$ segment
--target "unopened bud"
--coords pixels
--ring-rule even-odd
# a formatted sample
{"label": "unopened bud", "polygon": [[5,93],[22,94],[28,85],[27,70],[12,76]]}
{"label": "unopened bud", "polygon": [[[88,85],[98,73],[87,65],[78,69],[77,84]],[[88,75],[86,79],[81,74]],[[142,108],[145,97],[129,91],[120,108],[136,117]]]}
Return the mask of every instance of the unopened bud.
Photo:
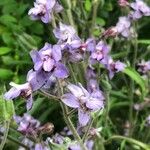
{"label": "unopened bud", "polygon": [[124,7],[128,6],[129,4],[130,3],[126,0],[118,0],[118,2],[119,6]]}

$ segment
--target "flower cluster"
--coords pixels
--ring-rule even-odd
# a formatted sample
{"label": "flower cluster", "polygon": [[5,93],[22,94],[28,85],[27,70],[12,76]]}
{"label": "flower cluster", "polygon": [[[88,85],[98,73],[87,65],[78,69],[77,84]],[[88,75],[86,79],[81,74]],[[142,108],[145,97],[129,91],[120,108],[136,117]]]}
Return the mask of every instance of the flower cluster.
{"label": "flower cluster", "polygon": [[120,6],[127,7],[131,8],[130,9],[130,10],[127,16],[125,16],[119,17],[119,20],[115,27],[116,33],[117,35],[117,33],[122,35],[122,36],[127,38],[128,37],[132,37],[134,36],[133,32],[132,23],[134,20],[137,20],[144,16],[150,16],[150,7],[145,4],[142,0],[137,0],[134,2],[130,3],[126,0],[119,0],[118,2]]}
{"label": "flower cluster", "polygon": [[31,8],[28,13],[31,17],[31,19],[36,20],[40,19],[43,21],[41,22],[47,23],[51,21],[54,13],[58,13],[64,8],[55,0],[36,0],[36,2],[34,4],[34,8]]}

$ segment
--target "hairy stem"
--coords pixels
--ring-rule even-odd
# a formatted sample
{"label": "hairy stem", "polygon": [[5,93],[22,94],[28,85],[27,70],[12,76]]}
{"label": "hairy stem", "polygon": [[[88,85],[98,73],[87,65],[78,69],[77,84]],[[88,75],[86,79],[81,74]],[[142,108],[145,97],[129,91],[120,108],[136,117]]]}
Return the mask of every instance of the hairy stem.
{"label": "hairy stem", "polygon": [[[133,130],[133,111],[134,97],[134,93],[135,87],[134,80],[131,79],[130,83],[130,87],[129,90],[130,88],[129,95],[130,101],[129,114],[130,128],[129,132],[129,136],[131,136],[133,131],[132,128]],[[134,51],[132,64],[132,68],[136,69],[135,68],[135,67],[137,56],[138,45],[137,40],[137,36],[134,40]],[[135,28],[136,30],[136,26],[135,24]]]}
{"label": "hairy stem", "polygon": [[71,23],[69,24],[75,28],[75,24],[73,18],[71,8],[71,0],[66,0],[67,6],[68,4],[68,9],[66,11],[69,23]]}
{"label": "hairy stem", "polygon": [[100,1],[101,0],[93,0],[93,9],[92,20],[92,24],[90,30],[90,34],[92,37],[92,35],[95,25],[97,15],[97,11]]}

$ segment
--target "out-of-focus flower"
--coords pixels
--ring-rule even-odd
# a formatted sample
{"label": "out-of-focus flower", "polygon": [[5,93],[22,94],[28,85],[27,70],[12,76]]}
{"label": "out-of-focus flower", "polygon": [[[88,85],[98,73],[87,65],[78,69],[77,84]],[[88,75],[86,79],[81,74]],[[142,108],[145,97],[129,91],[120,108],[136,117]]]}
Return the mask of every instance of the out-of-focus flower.
{"label": "out-of-focus flower", "polygon": [[146,125],[149,126],[150,126],[150,114],[146,119]]}
{"label": "out-of-focus flower", "polygon": [[59,26],[60,27],[53,30],[55,36],[59,41],[57,42],[61,45],[62,49],[68,48],[73,49],[79,48],[81,45],[81,40],[77,35],[76,30],[71,26],[63,24],[60,22]]}
{"label": "out-of-focus flower", "polygon": [[[93,150],[94,142],[93,140],[86,140],[85,143],[84,143],[88,150]],[[82,149],[79,144],[70,144],[69,148],[67,149],[72,150],[82,150]]]}
{"label": "out-of-focus flower", "polygon": [[46,72],[48,72],[52,74],[56,77],[60,78],[64,78],[68,77],[68,73],[69,74],[67,69],[60,61],[62,58],[61,47],[59,45],[55,45],[53,46],[50,44],[46,43],[44,47],[39,51],[34,51],[36,50],[31,51],[31,53],[30,54],[32,59],[34,63],[34,69],[37,71],[42,69]]}
{"label": "out-of-focus flower", "polygon": [[131,18],[135,20],[141,18],[143,16],[150,16],[150,7],[145,4],[142,0],[136,0],[136,1],[130,4],[130,7],[134,10],[132,11],[131,12],[129,15]]}
{"label": "out-of-focus flower", "polygon": [[78,117],[80,125],[83,126],[87,125],[90,119],[90,112],[98,110],[103,108],[104,107],[104,103],[103,102],[104,98],[102,94],[102,93],[97,94],[93,93],[89,93],[85,88],[84,89],[80,83],[79,86],[73,84],[69,84],[67,87],[70,91],[72,93],[68,93],[64,94],[61,98],[64,103],[68,106],[73,108],[77,108],[78,110]]}
{"label": "out-of-focus flower", "polygon": [[36,20],[40,19],[45,23],[47,23],[51,21],[53,16],[53,13],[58,13],[63,9],[61,5],[56,1],[58,0],[36,0],[36,2],[34,2],[34,7],[29,10],[28,15],[32,16],[31,17],[31,19]]}
{"label": "out-of-focus flower", "polygon": [[94,50],[94,51],[91,52],[91,54],[90,58],[94,60],[101,61],[104,59],[105,59],[105,56],[106,58],[110,50],[110,48],[105,42],[101,41],[96,45],[96,46]]}
{"label": "out-of-focus flower", "polygon": [[150,61],[144,62],[146,61],[142,60],[141,63],[138,64],[138,71],[144,74],[148,73],[150,70]]}
{"label": "out-of-focus flower", "polygon": [[129,4],[128,0],[118,0],[118,2],[119,6],[124,7],[128,6]]}
{"label": "out-of-focus flower", "polygon": [[18,125],[19,125],[17,130],[26,135],[36,135],[37,133],[38,128],[40,127],[40,123],[39,121],[35,119],[31,116],[30,115],[25,113],[23,116],[23,117],[18,116],[14,116],[14,119]]}
{"label": "out-of-focus flower", "polygon": [[106,67],[109,71],[109,75],[110,79],[112,79],[115,73],[119,72],[124,70],[126,66],[125,64],[119,61],[114,62],[112,58],[110,57],[108,57],[106,65]]}
{"label": "out-of-focus flower", "polygon": [[32,150],[50,150],[50,146],[49,148],[46,144],[45,146],[45,143],[36,143],[35,146],[36,147]]}
{"label": "out-of-focus flower", "polygon": [[131,22],[129,18],[130,17],[122,16],[124,17],[119,17],[119,19],[118,24],[117,22],[115,29],[116,27],[117,32],[119,33],[124,37],[129,37],[130,36],[130,32]]}

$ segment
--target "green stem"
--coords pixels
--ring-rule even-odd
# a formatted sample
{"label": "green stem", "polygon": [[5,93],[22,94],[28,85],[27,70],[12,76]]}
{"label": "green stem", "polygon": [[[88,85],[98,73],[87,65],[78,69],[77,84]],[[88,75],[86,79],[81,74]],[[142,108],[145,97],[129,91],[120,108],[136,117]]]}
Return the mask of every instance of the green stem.
{"label": "green stem", "polygon": [[[68,113],[68,109],[66,105],[64,105],[61,101],[60,103],[61,107],[63,111],[63,115],[67,125],[72,133],[74,137],[80,145],[82,149],[83,150],[87,150],[87,149],[83,142],[82,141],[82,140],[76,130],[70,118],[71,117],[67,115]],[[60,94],[63,95],[63,88],[59,80],[58,82],[60,90]]]}
{"label": "green stem", "polygon": [[[12,142],[16,144],[25,148],[26,150],[30,150],[29,147],[28,147],[22,143],[18,141],[9,135],[7,135],[7,139]],[[1,133],[0,131],[0,135],[3,135],[2,131]]]}
{"label": "green stem", "polygon": [[100,1],[101,0],[93,0],[93,9],[92,20],[92,24],[90,30],[90,34],[92,37],[92,35],[95,25],[97,15],[97,11]]}
{"label": "green stem", "polygon": [[91,128],[94,120],[92,119],[89,124],[85,133],[82,139],[82,140],[84,143],[88,135],[89,131]]}
{"label": "green stem", "polygon": [[75,24],[73,18],[71,8],[71,0],[66,0],[67,6],[68,4],[68,9],[66,11],[69,23],[71,23],[69,24],[75,28]]}
{"label": "green stem", "polygon": [[10,121],[5,121],[4,124],[5,131],[4,134],[3,139],[0,146],[0,150],[4,150],[3,149],[7,140],[7,138],[9,130]]}
{"label": "green stem", "polygon": [[123,136],[115,135],[111,137],[106,141],[105,140],[105,144],[107,144],[111,142],[111,141],[116,139],[121,140],[125,140],[130,143],[132,143],[139,146],[144,149],[147,150],[150,148],[149,146],[143,143],[132,138],[125,137]]}
{"label": "green stem", "polygon": [[[131,137],[133,130],[132,131],[133,128],[133,112],[134,98],[134,91],[135,87],[134,80],[131,79],[130,86],[129,91],[130,89],[129,94],[130,102],[129,115],[130,127],[129,134]],[[132,68],[136,69],[135,68],[137,56],[138,47],[137,38],[135,38],[134,41],[134,52],[133,57]],[[136,25],[135,28],[136,30]]]}

